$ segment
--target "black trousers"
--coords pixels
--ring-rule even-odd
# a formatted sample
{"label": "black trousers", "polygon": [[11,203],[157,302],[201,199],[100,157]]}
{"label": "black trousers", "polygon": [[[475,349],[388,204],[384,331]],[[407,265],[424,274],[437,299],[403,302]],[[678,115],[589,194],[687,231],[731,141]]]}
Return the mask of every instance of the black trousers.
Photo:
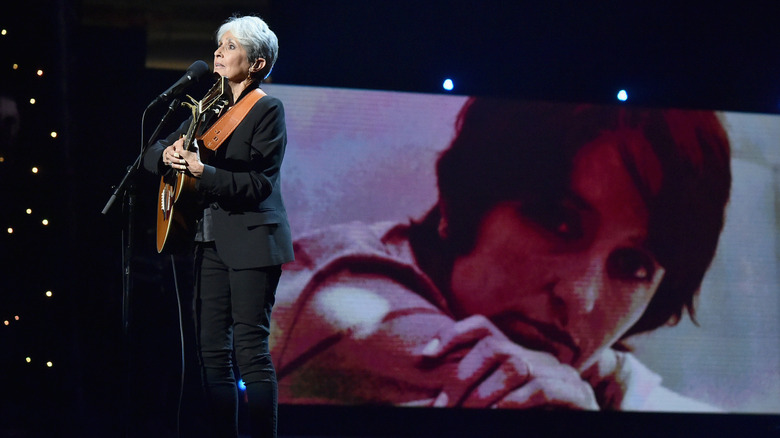
{"label": "black trousers", "polygon": [[238,393],[232,358],[234,350],[239,372],[246,386],[248,400],[250,427],[253,438],[275,438],[277,425],[277,380],[269,349],[270,320],[276,290],[281,274],[281,266],[276,266],[239,270],[231,269],[223,263],[214,244],[197,244],[195,256],[196,320],[197,345],[203,383],[213,430],[213,437],[238,437]]}

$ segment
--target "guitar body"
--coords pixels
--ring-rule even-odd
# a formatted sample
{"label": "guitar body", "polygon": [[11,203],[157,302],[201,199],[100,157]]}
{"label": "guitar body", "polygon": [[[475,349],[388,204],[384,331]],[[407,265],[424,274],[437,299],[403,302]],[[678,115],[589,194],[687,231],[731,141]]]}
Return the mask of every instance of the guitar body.
{"label": "guitar body", "polygon": [[[158,193],[157,226],[157,253],[176,253],[181,252],[189,248],[194,239],[196,232],[196,221],[203,207],[196,186],[197,179],[187,172],[179,171],[173,174],[164,175],[161,179]],[[182,103],[192,109],[193,116],[185,140],[185,147],[192,151],[205,152],[209,149],[200,150],[194,143],[196,136],[202,125],[214,117],[218,117],[230,101],[227,78],[222,77],[212,88],[203,100],[199,102],[193,100],[193,104]],[[201,153],[201,159],[205,162],[206,155]]]}
{"label": "guitar body", "polygon": [[159,190],[157,220],[157,249],[159,253],[175,253],[185,251],[192,242],[196,233],[196,219],[201,208],[196,191],[196,178],[182,172],[178,172],[174,175],[161,177]]}

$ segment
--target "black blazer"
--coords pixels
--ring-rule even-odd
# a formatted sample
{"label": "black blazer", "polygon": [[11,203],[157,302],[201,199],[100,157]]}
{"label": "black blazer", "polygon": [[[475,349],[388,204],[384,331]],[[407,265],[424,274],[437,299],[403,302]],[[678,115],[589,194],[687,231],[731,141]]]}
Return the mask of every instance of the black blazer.
{"label": "black blazer", "polygon": [[[279,265],[293,260],[292,237],[281,193],[281,178],[280,171],[286,147],[287,137],[283,104],[279,99],[266,95],[259,100],[232,133],[205,164],[203,174],[195,186],[205,195],[206,207],[211,209],[215,245],[223,261],[231,268],[240,269]],[[173,170],[162,164],[162,151],[186,132],[191,121],[187,120],[171,135],[149,147],[144,156],[143,166],[157,176]],[[243,91],[242,98],[254,90],[256,86]]]}

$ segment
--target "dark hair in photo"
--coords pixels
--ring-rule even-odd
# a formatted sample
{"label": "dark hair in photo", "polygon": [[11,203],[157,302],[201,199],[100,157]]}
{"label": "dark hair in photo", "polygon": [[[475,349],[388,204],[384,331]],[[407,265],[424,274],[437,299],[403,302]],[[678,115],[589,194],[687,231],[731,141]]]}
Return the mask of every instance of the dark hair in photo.
{"label": "dark hair in photo", "polygon": [[576,154],[585,145],[605,135],[615,139],[624,163],[649,210],[648,247],[667,272],[643,316],[624,336],[652,330],[667,323],[677,323],[685,309],[694,319],[694,298],[714,256],[724,221],[724,213],[729,197],[731,181],[729,140],[715,112],[569,104],[539,103],[487,98],[472,98],[464,106],[457,119],[456,135],[449,148],[443,152],[437,163],[440,209],[447,218],[449,247],[454,254],[464,254],[472,249],[482,216],[499,202],[509,200],[544,203],[560,199],[568,188]]}

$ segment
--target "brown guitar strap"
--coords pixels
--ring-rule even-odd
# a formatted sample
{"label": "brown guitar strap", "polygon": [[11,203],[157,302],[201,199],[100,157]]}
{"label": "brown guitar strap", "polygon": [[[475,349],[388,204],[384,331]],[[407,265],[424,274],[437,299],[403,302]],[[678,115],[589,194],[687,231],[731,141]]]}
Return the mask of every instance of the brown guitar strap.
{"label": "brown guitar strap", "polygon": [[205,147],[213,151],[215,151],[230,135],[259,99],[267,94],[258,88],[247,95],[217,120],[204,134],[199,137]]}

